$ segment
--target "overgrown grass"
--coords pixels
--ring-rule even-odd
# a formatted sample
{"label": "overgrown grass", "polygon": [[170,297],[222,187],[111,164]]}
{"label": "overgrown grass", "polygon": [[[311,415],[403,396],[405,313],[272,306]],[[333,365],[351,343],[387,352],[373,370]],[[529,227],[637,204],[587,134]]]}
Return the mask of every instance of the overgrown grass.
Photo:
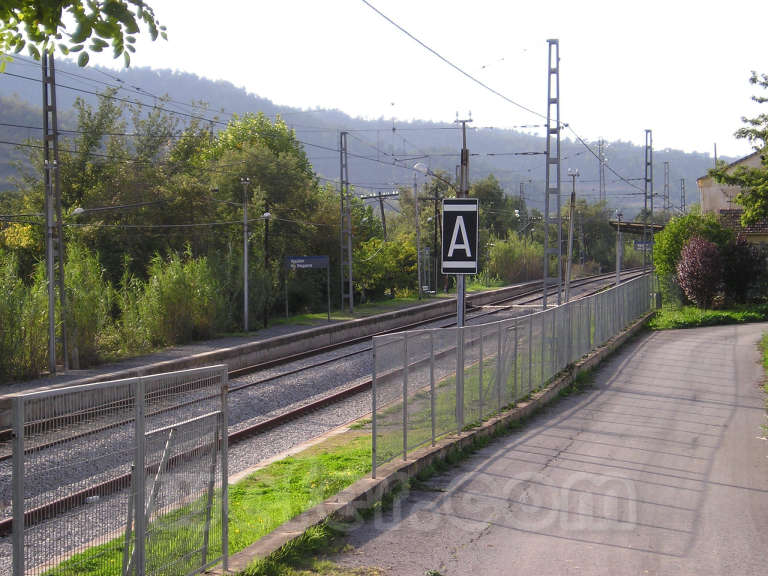
{"label": "overgrown grass", "polygon": [[731,309],[715,310],[703,310],[692,306],[676,307],[665,307],[658,311],[649,323],[649,327],[654,330],[662,330],[745,323],[763,321],[768,320],[768,305],[748,306]]}
{"label": "overgrown grass", "polygon": [[[346,488],[371,470],[371,447],[369,433],[351,430],[346,434],[333,437],[296,455],[273,463],[257,471],[229,488],[229,554],[238,552],[272,531],[285,522]],[[120,576],[124,541],[121,537],[78,554],[46,572],[46,576]],[[165,556],[173,556],[175,542],[182,543],[189,540],[186,533],[197,528],[176,521],[180,514],[188,513],[190,505],[153,521],[152,531],[163,534],[163,550]],[[211,555],[218,555],[220,551],[212,540]],[[304,544],[316,542],[311,532],[304,540]],[[199,519],[197,530],[204,520]],[[350,571],[337,574],[352,574]]]}

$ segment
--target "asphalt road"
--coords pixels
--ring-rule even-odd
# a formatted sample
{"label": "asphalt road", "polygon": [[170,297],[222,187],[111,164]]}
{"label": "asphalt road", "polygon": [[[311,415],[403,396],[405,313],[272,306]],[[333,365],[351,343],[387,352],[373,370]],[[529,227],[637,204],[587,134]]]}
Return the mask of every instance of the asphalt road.
{"label": "asphalt road", "polygon": [[767,423],[761,386],[763,375],[756,344],[768,323],[651,333],[632,341],[595,373],[592,388],[567,397],[526,424],[519,432],[499,439],[448,473],[434,478],[399,501],[394,508],[351,530],[346,551],[334,559],[343,565],[375,567],[390,575],[603,575],[765,575],[768,571],[768,443],[760,426]]}

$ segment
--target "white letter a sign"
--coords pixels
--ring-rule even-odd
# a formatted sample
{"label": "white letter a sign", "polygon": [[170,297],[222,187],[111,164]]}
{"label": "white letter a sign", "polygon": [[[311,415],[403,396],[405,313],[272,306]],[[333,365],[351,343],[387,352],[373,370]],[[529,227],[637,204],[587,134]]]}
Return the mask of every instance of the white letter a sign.
{"label": "white letter a sign", "polygon": [[[463,216],[459,215],[456,219],[450,245],[449,246],[448,257],[453,257],[454,251],[459,249],[465,251],[467,257],[472,257],[470,244],[464,221]],[[461,243],[457,243],[459,234],[461,234]]]}

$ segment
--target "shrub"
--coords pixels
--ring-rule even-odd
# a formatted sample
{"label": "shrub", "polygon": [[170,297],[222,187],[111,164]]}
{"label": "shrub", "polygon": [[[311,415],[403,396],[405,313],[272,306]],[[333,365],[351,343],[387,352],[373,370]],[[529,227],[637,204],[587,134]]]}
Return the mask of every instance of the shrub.
{"label": "shrub", "polygon": [[101,357],[98,347],[99,335],[111,323],[112,287],[104,280],[104,271],[100,264],[96,255],[78,243],[70,243],[67,248],[67,260],[65,277],[67,288],[67,325],[70,349],[73,355],[76,351],[81,368],[94,363]]}
{"label": "shrub", "polygon": [[697,236],[722,248],[733,239],[733,233],[729,230],[722,227],[716,217],[712,214],[701,215],[697,210],[685,215],[671,219],[662,231],[654,235],[654,247],[653,258],[656,271],[660,277],[676,275],[678,262],[680,261],[683,248],[692,237]]}
{"label": "shrub", "polygon": [[506,239],[496,240],[490,250],[488,267],[491,275],[500,278],[506,283],[510,283],[533,279],[541,277],[543,264],[543,247],[538,243],[522,238],[511,232]]}
{"label": "shrub", "polygon": [[212,336],[215,331],[216,316],[219,308],[217,283],[205,257],[193,258],[188,249],[183,256],[175,253],[164,259],[155,254],[149,266],[149,278],[144,287],[144,291],[138,302],[138,312],[144,320],[148,333],[148,339],[152,345],[170,345]]}
{"label": "shrub", "polygon": [[15,254],[0,251],[0,382],[39,376],[47,365],[48,345],[48,335],[47,288],[44,263],[37,263],[30,285],[25,284],[23,280],[18,274],[18,260]]}
{"label": "shrub", "polygon": [[700,308],[709,308],[721,285],[722,271],[719,251],[716,245],[698,236],[694,236],[683,247],[677,267],[677,280],[686,297]]}
{"label": "shrub", "polygon": [[727,298],[737,302],[745,302],[750,289],[759,279],[762,269],[762,263],[756,248],[748,243],[742,235],[735,240],[728,243],[721,250],[723,266],[723,282]]}

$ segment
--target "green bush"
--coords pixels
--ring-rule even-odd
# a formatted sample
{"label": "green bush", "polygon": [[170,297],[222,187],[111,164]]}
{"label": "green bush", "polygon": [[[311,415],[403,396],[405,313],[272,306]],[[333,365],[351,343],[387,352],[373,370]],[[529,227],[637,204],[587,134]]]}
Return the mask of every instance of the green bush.
{"label": "green bush", "polygon": [[38,376],[47,367],[48,343],[47,333],[48,319],[47,306],[48,302],[44,263],[37,264],[29,286],[18,276],[18,261],[15,254],[0,251],[0,381],[8,381]]}
{"label": "green bush", "polygon": [[65,277],[67,289],[67,315],[68,343],[72,354],[77,353],[80,367],[91,365],[100,359],[99,341],[101,333],[111,324],[112,288],[104,279],[104,271],[94,253],[78,243],[70,243],[67,248],[67,263],[65,267]]}
{"label": "green bush", "polygon": [[511,232],[506,239],[499,239],[494,241],[490,249],[489,260],[489,271],[492,276],[500,278],[507,284],[541,277],[543,262],[543,245],[520,237]]}
{"label": "green bush", "polygon": [[137,310],[145,324],[149,342],[155,346],[165,346],[210,337],[215,333],[217,312],[222,308],[217,282],[205,257],[193,258],[188,250],[183,256],[173,253],[166,260],[155,254],[148,269],[149,275],[144,290],[137,303]]}

